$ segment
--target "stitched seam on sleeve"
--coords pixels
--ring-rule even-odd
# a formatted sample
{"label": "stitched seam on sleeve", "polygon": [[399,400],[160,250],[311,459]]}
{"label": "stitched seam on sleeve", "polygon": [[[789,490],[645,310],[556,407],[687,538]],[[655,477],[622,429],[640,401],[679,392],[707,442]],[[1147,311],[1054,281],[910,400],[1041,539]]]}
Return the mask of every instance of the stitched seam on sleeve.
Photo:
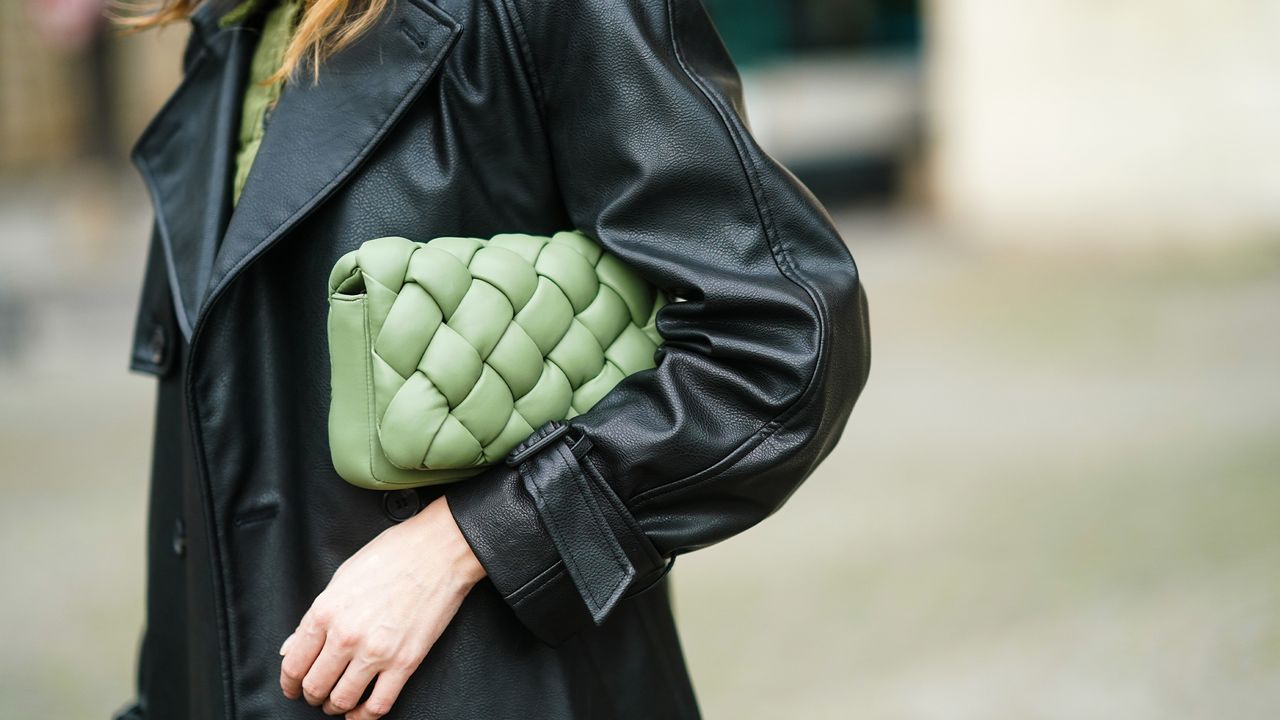
{"label": "stitched seam on sleeve", "polygon": [[508,16],[521,59],[521,70],[531,90],[538,113],[539,121],[549,142],[549,127],[546,117],[546,97],[540,75],[537,70],[535,60],[523,21],[513,3],[509,0],[498,0],[504,14]]}
{"label": "stitched seam on sleeve", "polygon": [[565,567],[561,560],[557,560],[545,568],[519,588],[505,596],[506,600],[514,605],[520,605],[553,581],[567,576]]}
{"label": "stitched seam on sleeve", "polygon": [[688,63],[681,47],[673,0],[666,0],[667,17],[673,51],[682,70],[716,111],[734,145],[756,205],[758,215],[770,249],[781,274],[806,292],[817,314],[818,348],[809,379],[791,404],[760,428],[720,461],[701,471],[636,494],[631,498],[630,507],[635,509],[667,493],[701,484],[727,471],[752,449],[772,435],[805,406],[810,396],[818,386],[817,378],[828,360],[830,326],[829,313],[820,296],[799,274],[789,252],[781,242],[774,224],[771,210],[757,174],[755,154],[741,135],[741,129],[733,122],[734,115],[725,109],[719,97],[707,87],[706,81]]}
{"label": "stitched seam on sleeve", "polygon": [[[806,405],[818,385],[817,378],[828,358],[830,325],[829,315],[818,294],[799,277],[789,253],[780,243],[770,210],[757,177],[754,157],[740,136],[739,131],[715,94],[708,89],[704,81],[689,65],[680,46],[672,0],[665,0],[668,27],[672,48],[679,66],[719,116],[733,144],[749,187],[770,251],[781,274],[806,292],[815,308],[818,320],[818,350],[810,377],[793,402],[751,434],[727,455],[702,470],[636,494],[624,503],[632,512],[664,495],[710,481],[728,471],[752,450],[770,437]],[[521,595],[520,603],[539,592],[543,587],[564,576],[563,565],[558,559],[553,565],[546,567],[506,599]],[[522,25],[518,30],[522,48],[528,48]],[[529,76],[535,72],[532,53],[529,49]],[[513,23],[519,24],[518,12],[511,10]],[[557,564],[561,566],[561,573],[550,574]]]}

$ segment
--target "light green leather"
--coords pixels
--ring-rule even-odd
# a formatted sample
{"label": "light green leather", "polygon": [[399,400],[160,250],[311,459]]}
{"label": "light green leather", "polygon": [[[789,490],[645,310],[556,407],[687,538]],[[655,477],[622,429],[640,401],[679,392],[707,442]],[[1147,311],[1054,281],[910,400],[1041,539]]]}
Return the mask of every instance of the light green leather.
{"label": "light green leather", "polygon": [[328,330],[332,376],[329,432],[333,466],[346,481],[365,488],[410,487],[469,478],[502,459],[537,428],[552,419],[566,420],[587,411],[625,376],[654,366],[655,351],[663,339],[654,326],[657,311],[671,299],[583,233],[567,230],[548,237],[504,233],[488,239],[443,237],[422,243],[391,236],[368,241],[336,262],[330,277]]}

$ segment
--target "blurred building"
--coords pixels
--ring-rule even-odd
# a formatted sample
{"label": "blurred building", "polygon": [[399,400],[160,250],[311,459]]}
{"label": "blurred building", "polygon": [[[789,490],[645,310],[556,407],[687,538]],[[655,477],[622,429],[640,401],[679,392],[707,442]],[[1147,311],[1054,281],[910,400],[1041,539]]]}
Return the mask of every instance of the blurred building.
{"label": "blurred building", "polygon": [[[27,177],[33,172],[75,172],[76,163],[89,158],[118,163],[146,123],[180,80],[180,53],[188,29],[180,24],[154,32],[121,37],[100,18],[84,33],[61,30],[54,22],[43,20],[41,0],[5,0],[0,3],[0,180]],[[100,8],[102,0],[87,0]]]}
{"label": "blurred building", "polygon": [[[922,5],[916,0],[703,0],[742,73],[751,126],[764,148],[788,166],[830,206],[855,201],[917,205],[934,213],[959,236],[1024,246],[1123,245],[1236,242],[1275,237],[1280,229],[1280,141],[1272,129],[1280,123],[1280,3],[1234,0],[1183,2],[1078,3],[1067,0],[938,0]],[[0,181],[27,178],[33,170],[76,173],[83,159],[100,157],[122,166],[127,150],[179,79],[179,53],[187,30],[183,25],[121,38],[100,24],[90,37],[57,40],[33,18],[42,6],[100,2],[104,0],[13,0],[0,3]]]}
{"label": "blurred building", "polygon": [[733,58],[742,71],[746,104],[752,128],[763,147],[797,174],[828,206],[853,202],[882,204],[912,197],[923,135],[921,65],[921,11],[917,0],[704,0]]}
{"label": "blurred building", "polygon": [[[904,171],[916,155],[920,133],[920,16],[916,0],[704,0],[742,73],[752,126],[767,149],[798,173],[826,202],[837,204],[853,199],[892,199],[902,194]],[[78,34],[71,39],[52,37],[39,19],[44,7],[105,2],[101,0],[27,0],[0,3],[0,181],[25,175],[34,169],[73,173],[82,159],[99,158],[122,165],[128,149],[179,80],[179,55],[187,30],[182,23],[154,32],[122,36],[101,22],[91,34]]]}
{"label": "blurred building", "polygon": [[1280,3],[1239,0],[1080,2],[1073,0],[935,0],[929,6],[930,169],[932,200],[943,217],[972,236],[1025,245],[1215,243],[1275,238],[1280,230],[1280,97]]}

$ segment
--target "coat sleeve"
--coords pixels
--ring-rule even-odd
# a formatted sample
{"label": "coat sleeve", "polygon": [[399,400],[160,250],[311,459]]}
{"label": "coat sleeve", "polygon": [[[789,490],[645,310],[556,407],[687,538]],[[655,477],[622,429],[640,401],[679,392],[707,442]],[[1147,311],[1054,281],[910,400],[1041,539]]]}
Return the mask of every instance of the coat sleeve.
{"label": "coat sleeve", "polygon": [[651,585],[678,555],[738,534],[773,513],[832,450],[867,379],[870,358],[866,300],[853,259],[826,212],[804,186],[756,145],[743,108],[739,76],[699,0],[554,0],[526,3],[505,1],[502,8],[524,52],[530,84],[538,98],[566,208],[574,224],[677,300],[659,310],[655,326],[665,341],[656,354],[657,367],[628,375],[590,410],[563,422],[551,421],[511,452],[507,462],[444,491],[458,524],[498,590],[526,626],[542,640],[555,645],[583,627],[603,622],[620,600]]}

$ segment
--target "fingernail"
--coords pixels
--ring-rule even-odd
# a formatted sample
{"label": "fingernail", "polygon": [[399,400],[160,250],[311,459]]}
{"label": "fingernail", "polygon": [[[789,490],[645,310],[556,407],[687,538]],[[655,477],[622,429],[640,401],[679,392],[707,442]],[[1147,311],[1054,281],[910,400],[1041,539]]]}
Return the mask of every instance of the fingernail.
{"label": "fingernail", "polygon": [[293,633],[287,637],[280,647],[279,652],[281,656],[285,655],[290,642],[294,638]]}

